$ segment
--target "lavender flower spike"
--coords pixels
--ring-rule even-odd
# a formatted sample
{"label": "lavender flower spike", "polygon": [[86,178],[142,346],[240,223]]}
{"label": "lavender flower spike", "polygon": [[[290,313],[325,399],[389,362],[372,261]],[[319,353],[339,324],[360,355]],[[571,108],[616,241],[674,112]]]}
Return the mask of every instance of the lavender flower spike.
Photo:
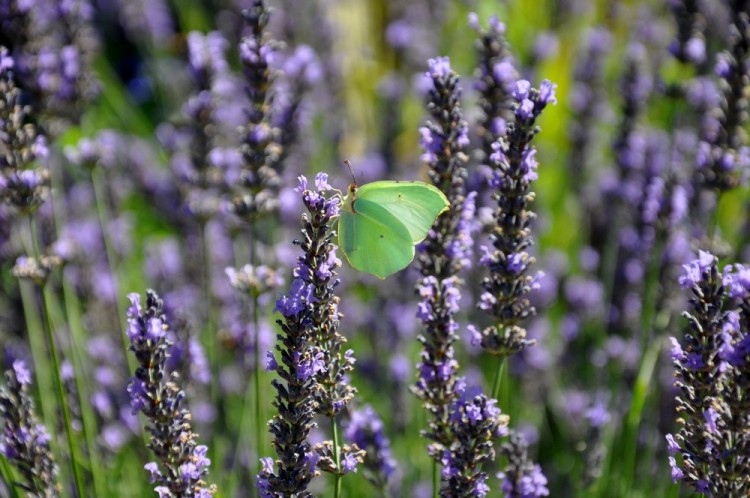
{"label": "lavender flower spike", "polygon": [[441,457],[442,470],[440,494],[441,498],[465,497],[471,496],[482,497],[486,496],[490,489],[486,482],[488,476],[482,469],[483,465],[495,458],[494,444],[496,439],[507,434],[507,426],[509,419],[496,405],[496,400],[488,398],[477,388],[466,389],[462,381],[456,390],[460,397],[451,407],[450,422],[454,440],[453,444],[442,452]]}
{"label": "lavender flower spike", "polygon": [[24,481],[23,486],[30,496],[42,498],[56,498],[59,494],[59,485],[57,484],[58,468],[53,458],[50,448],[50,436],[45,427],[37,422],[32,401],[27,391],[31,380],[31,374],[22,360],[15,360],[11,368],[5,372],[6,384],[0,388],[0,419],[2,419],[3,430],[0,434],[0,451],[17,469]]}
{"label": "lavender flower spike", "polygon": [[379,489],[386,490],[389,483],[393,478],[396,468],[396,462],[391,454],[390,443],[384,432],[384,424],[376,412],[369,404],[360,409],[352,411],[349,423],[344,432],[345,439],[351,441],[359,447],[366,451],[364,462],[365,471],[364,476]]}
{"label": "lavender flower spike", "polygon": [[489,159],[494,170],[488,184],[496,190],[497,207],[494,214],[496,224],[490,236],[493,248],[482,247],[483,255],[480,262],[489,268],[489,274],[482,282],[483,291],[478,307],[497,319],[497,325],[485,328],[481,333],[481,346],[491,354],[503,357],[517,353],[535,342],[526,338],[526,330],[518,324],[536,312],[527,295],[538,286],[539,274],[531,275],[530,268],[536,261],[527,251],[533,242],[530,232],[530,225],[537,215],[528,209],[528,204],[535,198],[530,185],[537,177],[536,149],[529,143],[540,130],[534,123],[549,103],[556,103],[554,92],[556,85],[544,79],[537,91],[524,81],[518,81],[514,95],[516,100],[514,121],[508,124],[506,135],[493,144],[493,152]]}
{"label": "lavender flower spike", "polygon": [[519,76],[514,66],[514,62],[509,45],[505,37],[505,26],[495,15],[489,19],[489,28],[485,30],[481,28],[476,14],[470,14],[470,25],[477,31],[479,36],[476,45],[479,61],[475,77],[477,82],[476,87],[480,94],[479,104],[482,110],[479,126],[479,133],[484,162],[492,153],[492,144],[504,134],[506,123],[513,118],[513,99],[512,94]]}
{"label": "lavender flower spike", "polygon": [[147,430],[151,435],[147,445],[156,455],[158,462],[150,462],[143,467],[150,473],[152,483],[157,484],[155,488],[161,498],[175,498],[179,497],[206,498],[213,496],[216,490],[214,485],[209,486],[205,481],[211,461],[206,457],[207,447],[196,443],[197,436],[192,429],[192,416],[189,410],[182,407],[186,395],[178,386],[179,378],[177,372],[167,372],[166,363],[171,342],[167,338],[168,325],[162,311],[163,303],[154,291],[147,289],[145,307],[141,307],[139,294],[129,294],[131,305],[128,310],[128,323],[127,334],[130,340],[130,350],[134,353],[139,365],[127,388],[134,414],[141,411],[148,421]]}
{"label": "lavender flower spike", "polygon": [[[698,259],[684,266],[685,273],[679,284],[691,291],[690,310],[684,314],[690,325],[690,331],[681,342],[672,338],[672,357],[675,370],[675,385],[678,389],[677,404],[679,429],[676,434],[667,436],[667,445],[673,482],[683,481],[701,493],[710,496],[746,496],[750,490],[750,463],[746,457],[750,444],[750,436],[747,432],[748,410],[748,381],[747,367],[750,356],[750,284],[746,267],[740,265],[728,266],[723,275],[719,272],[717,258],[710,253],[701,251]],[[732,309],[736,302],[739,307]]]}
{"label": "lavender flower spike", "polygon": [[458,75],[452,70],[447,56],[429,60],[427,74],[432,84],[426,103],[430,118],[420,130],[422,137],[423,159],[429,167],[428,174],[433,184],[445,193],[450,202],[450,209],[436,220],[426,238],[419,248],[418,259],[422,276],[416,288],[422,299],[416,313],[424,327],[418,339],[422,347],[419,379],[413,389],[430,415],[428,430],[422,434],[432,441],[429,448],[430,454],[439,461],[444,450],[452,445],[452,435],[449,425],[450,407],[458,396],[456,390],[458,363],[454,358],[454,344],[457,339],[455,315],[459,310],[462,282],[457,274],[470,264],[469,254],[472,248],[472,220],[465,217],[465,212],[474,212],[474,194],[465,196],[466,168],[467,124],[464,120],[460,102],[462,89]]}
{"label": "lavender flower spike", "polygon": [[[313,395],[316,413],[330,418],[332,424],[336,424],[336,418],[350,403],[357,391],[348,381],[356,360],[351,349],[342,351],[347,339],[338,332],[341,314],[338,310],[339,298],[333,291],[338,284],[337,270],[342,264],[336,253],[337,247],[333,242],[334,231],[329,231],[321,238],[316,239],[306,235],[301,245],[306,254],[299,261],[295,276],[312,286],[315,302],[315,310],[311,318],[310,342],[316,352],[314,358],[320,362],[320,368],[316,369],[315,378],[318,387]],[[314,447],[319,458],[318,465],[320,469],[340,476],[351,471],[356,471],[356,465],[363,462],[364,452],[355,445],[338,448],[325,442]],[[338,198],[334,196],[326,198],[324,194],[331,191],[326,173],[318,173],[315,177],[315,183],[318,193],[311,196],[303,191],[303,200],[313,220],[319,220],[320,226],[330,226],[331,220],[339,215]]]}
{"label": "lavender flower spike", "polygon": [[539,465],[532,462],[528,459],[527,452],[528,445],[520,433],[512,431],[508,442],[502,445],[501,452],[508,457],[508,464],[504,472],[499,473],[498,477],[503,481],[502,490],[505,498],[536,498],[550,495],[547,485],[547,479]]}
{"label": "lavender flower spike", "polygon": [[45,136],[39,133],[30,106],[25,103],[26,97],[16,83],[14,75],[15,59],[11,57],[5,47],[0,46],[0,148],[3,152],[0,156],[0,202],[4,201],[21,212],[33,212],[47,199],[49,192],[49,176],[46,169],[34,168],[35,161],[45,158],[48,153]]}
{"label": "lavender flower spike", "polygon": [[[307,179],[301,175],[298,189],[308,212],[302,215],[302,239],[296,242],[305,252],[298,260],[289,292],[277,300],[275,310],[283,314],[283,320],[276,321],[282,329],[277,335],[276,349],[280,354],[275,370],[281,379],[272,381],[277,394],[274,404],[279,410],[269,424],[277,457],[275,462],[269,458],[261,459],[263,466],[257,478],[257,486],[262,497],[296,496],[310,497],[307,487],[313,478],[319,474],[319,468],[336,473],[345,473],[343,469],[335,468],[334,462],[338,460],[332,452],[330,442],[325,442],[313,449],[308,440],[309,433],[316,425],[313,419],[317,404],[324,403],[325,414],[335,413],[347,403],[354,391],[345,384],[340,387],[318,383],[318,379],[324,380],[331,371],[338,380],[338,373],[350,368],[354,361],[348,353],[341,359],[337,350],[323,351],[316,339],[327,338],[336,330],[338,320],[337,299],[332,293],[336,268],[340,263],[335,257],[332,223],[339,213],[340,197],[326,194],[328,187],[325,174],[319,174],[316,178],[317,191],[307,190]],[[355,447],[345,451],[345,462],[362,461],[362,453]]]}

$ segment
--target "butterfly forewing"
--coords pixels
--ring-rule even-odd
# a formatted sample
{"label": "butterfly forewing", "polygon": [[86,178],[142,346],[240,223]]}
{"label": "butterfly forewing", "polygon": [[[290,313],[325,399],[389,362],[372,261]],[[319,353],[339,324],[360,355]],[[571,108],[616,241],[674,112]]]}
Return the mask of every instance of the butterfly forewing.
{"label": "butterfly forewing", "polygon": [[398,181],[379,181],[364,185],[356,191],[355,209],[359,210],[359,202],[364,201],[370,201],[385,209],[399,221],[409,232],[412,243],[418,243],[424,239],[438,215],[448,208],[449,202],[443,193],[434,186],[422,182]]}

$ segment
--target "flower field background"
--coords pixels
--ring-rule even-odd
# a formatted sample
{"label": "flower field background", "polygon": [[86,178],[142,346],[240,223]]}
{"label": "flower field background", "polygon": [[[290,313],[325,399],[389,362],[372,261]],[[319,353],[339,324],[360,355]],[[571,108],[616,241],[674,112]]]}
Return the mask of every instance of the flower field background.
{"label": "flower field background", "polygon": [[[598,2],[592,1],[386,0],[202,0],[0,0],[0,368],[0,497],[72,497],[482,497],[742,497],[750,493],[750,266],[750,208],[747,122],[750,93],[750,2],[729,0]],[[451,203],[416,247],[410,267],[383,279],[353,269],[338,247],[337,222],[348,186],[382,180],[418,180],[438,187]]]}

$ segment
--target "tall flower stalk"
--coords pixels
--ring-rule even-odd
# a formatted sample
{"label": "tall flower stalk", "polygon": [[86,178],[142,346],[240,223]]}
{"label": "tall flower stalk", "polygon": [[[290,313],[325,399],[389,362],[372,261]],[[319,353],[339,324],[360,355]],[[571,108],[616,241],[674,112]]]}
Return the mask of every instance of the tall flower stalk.
{"label": "tall flower stalk", "polygon": [[[307,81],[304,74],[314,58],[310,47],[300,47],[296,53],[286,59],[284,67],[288,77],[282,81],[279,77],[279,61],[283,56],[279,50],[279,44],[269,38],[268,27],[270,12],[263,0],[254,0],[243,12],[246,32],[239,44],[240,61],[245,82],[244,89],[248,104],[245,114],[246,120],[241,129],[241,142],[239,147],[242,163],[238,184],[232,188],[231,211],[248,225],[251,267],[260,266],[261,241],[266,240],[265,233],[271,233],[263,223],[276,219],[283,161],[297,134],[297,113]],[[251,296],[252,316],[254,335],[254,375],[255,437],[259,455],[263,453],[262,425],[261,354],[259,346],[259,307],[258,296]],[[249,389],[244,401],[246,407],[250,406]],[[250,418],[243,415],[243,420]]]}
{"label": "tall flower stalk", "polygon": [[531,235],[531,224],[537,215],[528,208],[536,195],[531,191],[531,183],[537,178],[536,150],[530,143],[539,130],[535,123],[548,104],[556,102],[554,93],[556,85],[544,79],[538,90],[532,87],[528,81],[519,80],[513,95],[515,102],[514,120],[508,123],[506,135],[493,144],[493,152],[488,161],[494,170],[488,184],[495,190],[493,199],[498,203],[494,213],[495,225],[490,235],[492,248],[480,247],[483,253],[480,262],[488,268],[489,274],[482,281],[482,292],[478,306],[496,320],[496,324],[483,328],[476,339],[485,351],[499,358],[498,367],[493,386],[493,398],[498,396],[504,358],[521,351],[536,342],[526,338],[526,331],[520,323],[536,312],[528,297],[533,289],[538,288],[539,273],[532,275],[530,270],[536,259],[527,252],[533,242]]}
{"label": "tall flower stalk", "polygon": [[699,258],[684,267],[684,273],[680,280],[681,287],[690,290],[690,310],[684,313],[690,326],[682,341],[672,338],[672,354],[677,390],[678,432],[666,436],[673,482],[682,481],[706,496],[746,496],[750,488],[750,462],[746,457],[750,448],[747,426],[750,419],[750,402],[747,366],[750,359],[750,269],[742,265],[728,266],[723,273],[719,271],[717,258],[709,252],[700,251]]}
{"label": "tall flower stalk", "polygon": [[[341,476],[354,470],[365,454],[356,446],[342,445],[337,417],[347,408],[357,391],[348,381],[355,362],[352,349],[342,351],[346,340],[338,331],[341,314],[338,310],[339,298],[334,292],[339,283],[336,270],[342,265],[336,254],[337,247],[333,242],[333,232],[329,232],[324,238],[316,240],[305,238],[301,245],[306,254],[304,261],[300,261],[295,276],[311,283],[313,287],[314,306],[310,335],[311,344],[317,349],[315,357],[320,357],[325,367],[316,372],[315,377],[318,387],[314,395],[316,413],[329,418],[332,430],[332,444],[323,443],[314,447],[320,458],[317,467],[334,475],[334,497],[339,498],[341,491]],[[314,219],[315,214],[310,208],[315,209],[329,219],[338,215],[338,206],[331,204],[336,198],[328,200],[324,198],[314,199],[309,196],[308,207]],[[325,173],[318,173],[315,178],[316,189],[320,192],[331,190]]]}
{"label": "tall flower stalk", "polygon": [[424,329],[417,339],[423,346],[418,380],[414,389],[431,416],[425,436],[432,441],[428,448],[436,466],[441,465],[439,486],[435,482],[433,494],[446,498],[468,496],[485,496],[489,491],[484,465],[495,458],[494,441],[505,433],[508,419],[496,406],[496,400],[488,398],[477,388],[467,388],[464,379],[456,375],[459,367],[454,351],[458,325],[455,316],[459,310],[460,293],[463,282],[458,273],[471,265],[472,235],[475,193],[466,194],[464,185],[467,173],[464,164],[467,159],[464,149],[468,144],[467,124],[463,119],[460,103],[461,92],[458,75],[451,69],[448,57],[428,60],[429,70],[427,74],[432,83],[426,106],[432,118],[420,129],[423,159],[429,167],[428,174],[433,184],[445,192],[450,202],[449,210],[438,218],[420,247],[419,260],[422,276],[417,287],[421,298],[417,315],[423,321]]}
{"label": "tall flower stalk", "polygon": [[457,339],[458,324],[455,320],[462,282],[457,273],[468,264],[467,253],[473,242],[461,215],[466,203],[468,208],[473,207],[473,195],[467,201],[465,197],[466,157],[464,150],[468,144],[467,125],[463,118],[460,104],[461,90],[458,76],[451,68],[449,58],[429,59],[427,76],[432,84],[427,97],[427,108],[431,118],[420,129],[423,161],[429,166],[428,174],[433,184],[444,192],[450,203],[449,211],[438,217],[419,249],[418,260],[422,277],[416,286],[421,297],[417,315],[425,327],[417,339],[422,345],[419,379],[413,389],[430,415],[427,430],[422,434],[430,440],[429,451],[436,463],[440,462],[444,450],[450,447],[453,441],[449,420],[451,406],[458,396],[456,389],[458,364],[453,346]]}
{"label": "tall flower stalk", "polygon": [[[26,255],[18,258],[12,272],[17,278],[30,280],[39,296],[24,297],[27,313],[41,313],[45,345],[34,333],[30,339],[35,360],[44,374],[52,377],[54,386],[45,385],[45,390],[54,391],[57,398],[57,408],[61,411],[76,490],[81,495],[85,493],[85,486],[68,403],[61,375],[60,352],[54,336],[54,328],[45,287],[50,274],[62,264],[59,258],[42,254],[38,236],[38,210],[49,196],[49,171],[36,163],[49,155],[45,137],[39,130],[30,107],[23,102],[26,96],[16,84],[14,72],[15,62],[4,47],[0,47],[0,148],[5,152],[0,160],[0,199],[11,206],[19,220],[24,219],[28,221],[26,233],[22,235]],[[47,400],[48,391],[42,395],[42,412],[46,423],[50,424],[53,419],[51,405]],[[46,349],[50,355],[51,364],[42,352]],[[41,309],[37,309],[36,298],[41,302]]]}
{"label": "tall flower stalk", "polygon": [[[334,496],[340,495],[340,476],[354,470],[365,454],[355,446],[341,445],[334,416],[348,404],[355,390],[345,382],[345,374],[352,369],[354,360],[350,351],[340,355],[343,338],[337,332],[339,318],[338,299],[332,292],[336,284],[335,271],[340,264],[335,252],[333,223],[339,214],[341,200],[338,195],[325,195],[330,190],[326,174],[318,174],[315,181],[316,191],[307,190],[307,179],[301,175],[297,192],[301,193],[307,212],[302,215],[302,238],[297,241],[303,251],[293,273],[294,277],[289,292],[278,300],[275,308],[285,319],[276,321],[281,327],[276,346],[281,362],[269,351],[267,368],[276,371],[281,380],[274,379],[272,383],[276,391],[274,406],[279,410],[269,424],[277,456],[275,460],[269,457],[261,458],[263,467],[258,476],[258,487],[262,497],[298,496],[303,497],[313,496],[306,490],[310,482],[322,469],[335,475]],[[313,419],[316,412],[332,417],[333,440],[320,443],[313,448],[308,439],[309,433],[316,424]]]}
{"label": "tall flower stalk", "polygon": [[133,293],[129,294],[128,324],[127,333],[131,343],[131,349],[138,362],[138,366],[128,386],[133,413],[141,412],[148,421],[146,429],[150,434],[148,445],[159,461],[147,463],[144,467],[150,474],[151,483],[156,485],[154,489],[161,498],[211,498],[217,489],[205,481],[211,461],[206,456],[208,447],[197,444],[197,437],[192,428],[192,416],[189,410],[183,407],[185,395],[179,384],[179,374],[167,370],[166,364],[171,341],[167,338],[168,324],[162,311],[163,303],[155,292],[148,289],[144,308],[140,303],[140,295]]}
{"label": "tall flower stalk", "polygon": [[469,24],[479,35],[475,44],[478,57],[478,63],[476,73],[476,88],[480,95],[479,103],[482,113],[478,126],[478,131],[481,142],[482,161],[488,161],[489,156],[493,153],[493,143],[499,139],[505,132],[506,123],[512,120],[514,104],[513,92],[519,75],[514,65],[514,59],[505,36],[506,26],[494,15],[489,20],[489,25],[486,30],[480,26],[478,16],[472,12],[469,17]]}

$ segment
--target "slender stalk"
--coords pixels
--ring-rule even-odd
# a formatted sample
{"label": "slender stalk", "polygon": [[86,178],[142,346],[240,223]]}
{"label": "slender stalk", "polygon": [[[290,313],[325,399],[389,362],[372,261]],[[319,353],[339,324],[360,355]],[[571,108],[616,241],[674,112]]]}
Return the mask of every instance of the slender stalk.
{"label": "slender stalk", "polygon": [[[54,327],[51,319],[49,307],[44,290],[44,284],[37,286],[39,297],[41,301],[45,324],[44,329],[47,345],[52,361],[53,376],[59,405],[62,412],[67,443],[76,490],[79,497],[86,496],[84,482],[81,472],[77,448],[75,444],[69,407],[66,401],[64,384],[62,380],[59,356],[53,335]],[[36,236],[36,230],[35,219],[33,215],[29,215],[29,224],[31,240],[35,258],[39,261],[40,256],[39,245]]]}
{"label": "slender stalk", "polygon": [[[76,306],[72,303],[69,285],[62,276],[63,284],[63,298],[65,303],[67,322],[71,332],[72,346],[72,359],[75,373],[74,377],[82,419],[82,431],[87,450],[89,469],[92,476],[95,496],[105,496],[108,492],[107,480],[101,467],[101,459],[95,437],[97,431],[95,415],[90,400],[91,385],[90,376],[86,371],[85,365],[86,359],[83,353],[83,337],[82,328]],[[48,303],[54,302],[55,295],[46,287],[43,292]]]}
{"label": "slender stalk", "polygon": [[33,290],[34,284],[28,281],[21,281],[19,284],[25,320],[27,328],[30,350],[36,374],[39,397],[39,405],[42,418],[53,440],[56,438],[57,428],[56,418],[54,414],[54,388],[50,380],[50,371],[49,358],[45,351],[46,347],[43,337],[43,325],[38,314],[38,309]]}
{"label": "slender stalk", "polygon": [[[254,379],[255,401],[255,438],[258,456],[264,454],[264,448],[262,434],[262,408],[263,404],[261,385],[260,379],[261,375],[260,333],[259,318],[259,305],[257,292],[253,292],[252,299],[252,309],[254,344]],[[255,268],[258,262],[257,252],[258,250],[256,225],[253,221],[250,228],[250,257],[252,266]],[[260,462],[258,458],[258,472],[260,472]]]}
{"label": "slender stalk", "polygon": [[[496,400],[499,399],[500,389],[502,383],[502,379],[504,371],[506,360],[504,357],[500,357],[498,362],[497,367],[495,374],[492,391],[492,398]],[[503,409],[507,411],[507,407],[503,406]]]}
{"label": "slender stalk", "polygon": [[7,460],[7,459],[4,455],[0,454],[0,474],[10,493],[11,498],[20,498],[15,481],[13,471]]}
{"label": "slender stalk", "polygon": [[340,459],[340,445],[338,424],[334,416],[331,419],[333,438],[333,455],[336,468],[336,472],[334,475],[334,498],[339,498],[341,495],[341,477],[340,470],[341,472]]}
{"label": "slender stalk", "polygon": [[129,344],[123,321],[125,313],[122,308],[119,294],[120,290],[119,280],[116,268],[116,261],[114,249],[108,232],[109,220],[105,204],[106,197],[96,169],[91,170],[91,180],[94,192],[96,207],[105,248],[106,257],[115,292],[115,296],[114,303],[117,315],[117,321],[120,331],[120,337],[123,350],[130,372],[134,372],[137,365],[135,361],[129,353]]}
{"label": "slender stalk", "polygon": [[[95,416],[91,402],[91,377],[86,370],[87,358],[85,352],[86,332],[81,321],[79,302],[69,282],[61,270],[60,279],[63,294],[62,298],[65,309],[65,316],[71,335],[71,354],[75,373],[74,379],[78,395],[82,418],[82,427],[88,455],[89,468],[93,478],[94,492],[96,496],[104,496],[110,494],[108,484],[109,480],[105,480],[95,436],[98,432]],[[65,217],[62,172],[61,168],[51,168],[51,174],[53,215],[58,236],[61,227],[65,226],[66,221]],[[54,298],[51,292],[47,299]]]}
{"label": "slender stalk", "polygon": [[45,335],[52,362],[58,400],[62,412],[68,448],[70,455],[76,489],[78,496],[81,497],[86,496],[84,483],[81,473],[80,464],[77,449],[75,444],[70,413],[65,397],[65,389],[61,376],[59,355],[58,354],[53,335],[53,326],[49,314],[48,304],[44,294],[44,290],[40,287],[39,289],[43,305],[43,309],[46,319]]}
{"label": "slender stalk", "polygon": [[[216,343],[214,332],[217,328],[215,322],[213,293],[211,287],[211,260],[209,254],[209,245],[207,233],[207,223],[203,220],[200,225],[202,268],[202,282],[205,304],[205,323],[202,329],[202,338],[201,342],[205,348],[209,363],[210,376],[209,395],[213,405],[217,409],[220,426],[227,427],[226,412],[222,397],[220,396],[218,379],[219,353]],[[213,462],[220,462],[222,457],[224,448],[220,440],[218,431],[212,431],[210,449]]]}
{"label": "slender stalk", "polygon": [[440,480],[440,467],[436,459],[432,459],[432,478],[433,498],[439,498]]}

